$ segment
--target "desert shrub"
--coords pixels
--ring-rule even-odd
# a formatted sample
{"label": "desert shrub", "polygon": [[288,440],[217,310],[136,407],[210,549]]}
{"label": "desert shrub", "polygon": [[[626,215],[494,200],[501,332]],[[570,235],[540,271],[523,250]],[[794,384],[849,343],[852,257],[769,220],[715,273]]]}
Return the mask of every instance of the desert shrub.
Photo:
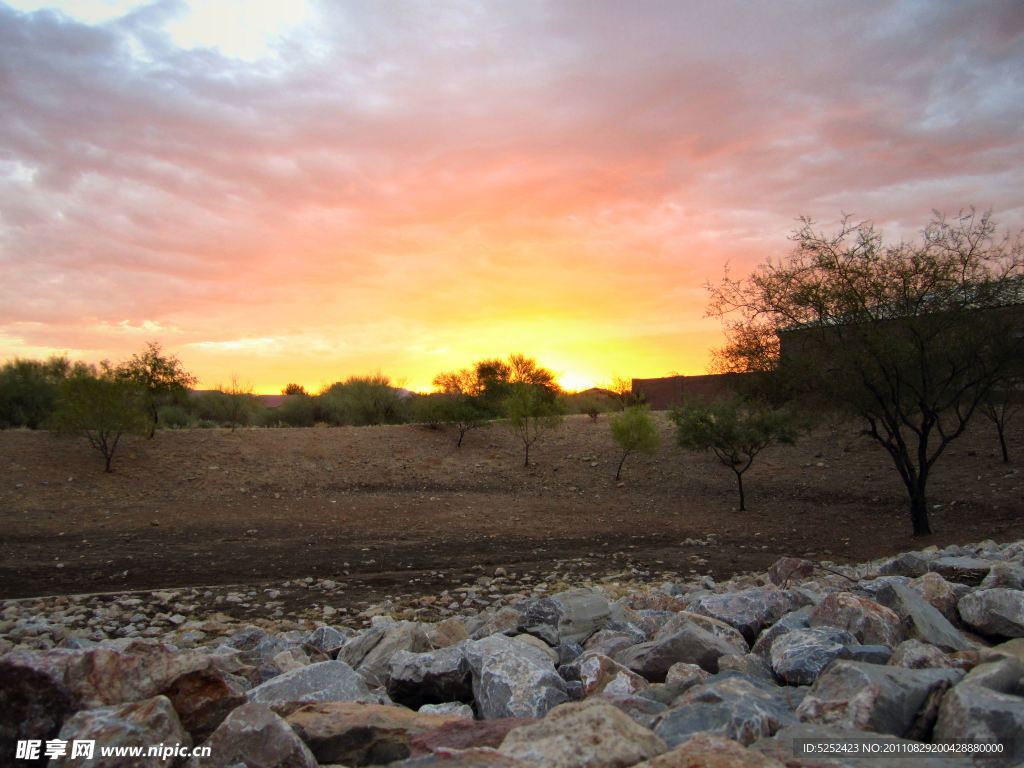
{"label": "desert shrub", "polygon": [[333,425],[345,425],[362,426],[408,422],[409,410],[406,393],[392,386],[388,378],[380,374],[366,376],[354,376],[330,386],[317,397],[321,419]]}
{"label": "desert shrub", "polygon": [[510,393],[503,404],[505,426],[524,444],[524,467],[529,467],[529,450],[546,432],[555,430],[561,425],[563,417],[562,404],[553,391],[541,385],[522,382],[516,382],[508,386]]}
{"label": "desert shrub", "polygon": [[188,428],[192,425],[194,418],[187,408],[178,404],[169,404],[158,407],[158,422],[161,428],[178,429]]}
{"label": "desert shrub", "polygon": [[267,409],[267,417],[274,418],[280,423],[290,427],[312,427],[316,420],[315,406],[312,398],[302,393],[286,400],[276,409]]}
{"label": "desert shrub", "polygon": [[660,444],[661,436],[647,405],[633,405],[609,419],[609,426],[613,439],[623,452],[615,476],[615,481],[619,481],[623,464],[630,453],[636,452],[652,455],[656,453]]}

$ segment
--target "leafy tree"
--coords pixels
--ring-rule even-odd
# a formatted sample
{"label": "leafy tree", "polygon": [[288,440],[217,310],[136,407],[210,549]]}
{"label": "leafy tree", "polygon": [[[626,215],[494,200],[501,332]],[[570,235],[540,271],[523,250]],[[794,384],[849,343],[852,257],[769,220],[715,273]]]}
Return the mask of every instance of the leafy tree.
{"label": "leafy tree", "polygon": [[655,454],[660,444],[661,435],[647,405],[634,405],[615,415],[608,421],[613,439],[623,452],[615,476],[616,481],[620,480],[621,472],[625,460],[630,453],[637,452],[649,455]]}
{"label": "leafy tree", "polygon": [[736,477],[739,495],[739,510],[745,511],[745,498],[742,475],[749,469],[757,455],[773,443],[793,443],[801,431],[794,418],[788,410],[774,409],[761,401],[745,400],[735,396],[706,403],[692,400],[670,411],[670,418],[677,426],[677,444],[682,448],[699,451],[712,451],[722,464],[732,470]]}
{"label": "leafy tree", "polygon": [[632,390],[632,379],[616,375],[612,377],[612,381],[606,388],[614,394],[617,402],[618,410],[622,411],[631,406],[642,404],[642,395],[634,394]]}
{"label": "leafy tree", "polygon": [[538,365],[535,359],[519,354],[512,354],[507,361],[496,358],[478,361],[472,368],[438,374],[432,382],[437,391],[455,395],[464,395],[472,398],[480,409],[495,417],[502,415],[504,402],[512,393],[512,385],[522,383],[534,385],[554,395],[560,391],[552,371]]}
{"label": "leafy tree", "polygon": [[59,434],[86,437],[93,448],[100,452],[104,459],[106,472],[112,472],[111,463],[123,433],[145,433],[148,422],[144,393],[135,382],[124,379],[104,364],[99,371],[79,368],[61,382],[60,392],[51,422],[53,429]]}
{"label": "leafy tree", "polygon": [[[850,410],[866,424],[866,433],[888,452],[908,492],[914,535],[930,534],[926,490],[931,470],[948,445],[962,434],[970,419],[995,386],[1012,376],[1014,362],[1024,355],[1024,337],[1020,333],[1020,308],[1024,294],[1024,240],[1020,235],[999,237],[989,214],[979,215],[973,210],[951,221],[937,213],[923,231],[921,242],[886,245],[871,223],[855,223],[847,216],[834,236],[817,232],[808,218],[792,236],[797,248],[787,259],[762,265],[749,278],[737,281],[727,277],[711,289],[711,314],[725,318],[733,339],[728,353],[739,369],[764,370],[765,365],[776,366],[781,378]],[[761,356],[773,333],[778,342],[778,353],[771,349]]]}
{"label": "leafy tree", "polygon": [[282,395],[306,395],[307,393],[303,385],[296,383],[288,383],[282,391]]}
{"label": "leafy tree", "polygon": [[42,428],[54,409],[59,392],[59,384],[68,374],[71,367],[67,358],[55,356],[46,361],[15,359],[4,364],[0,372],[0,429],[23,427],[34,429]]}
{"label": "leafy tree", "polygon": [[562,422],[562,408],[555,393],[541,385],[518,381],[508,385],[508,395],[503,403],[506,426],[517,436],[524,446],[524,467],[529,467],[529,450],[545,433],[558,428]]}
{"label": "leafy tree", "polygon": [[143,393],[145,408],[151,419],[147,435],[152,439],[159,422],[159,406],[173,400],[175,396],[183,395],[196,384],[196,378],[184,370],[180,361],[176,357],[163,354],[158,341],[147,342],[146,349],[140,354],[134,355],[127,361],[118,366],[117,375],[137,385]]}

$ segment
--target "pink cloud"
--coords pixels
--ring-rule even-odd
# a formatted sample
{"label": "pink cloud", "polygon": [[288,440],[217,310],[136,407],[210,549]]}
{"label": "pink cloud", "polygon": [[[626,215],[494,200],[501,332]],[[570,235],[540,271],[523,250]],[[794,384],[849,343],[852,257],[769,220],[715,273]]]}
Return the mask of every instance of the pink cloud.
{"label": "pink cloud", "polygon": [[[703,315],[703,281],[718,278],[727,259],[739,268],[783,252],[796,215],[834,219],[844,210],[892,224],[900,234],[923,223],[932,208],[991,207],[1005,225],[1021,226],[1024,15],[1013,1],[974,7],[881,2],[814,4],[554,3],[411,5],[321,3],[317,24],[278,42],[278,59],[252,63],[231,60],[213,49],[179,50],[164,31],[161,5],[94,27],[50,13],[24,14],[0,6],[0,262],[0,358],[43,347],[105,350],[127,348],[146,327],[165,329],[165,344],[197,345],[213,371],[216,344],[283,336],[317,350],[315,339],[338,338],[334,368],[366,364],[375,345],[399,369],[430,364],[405,347],[451,348],[440,367],[465,364],[474,338],[538,339],[538,322],[621,339],[694,332],[716,345]],[[701,370],[702,359],[671,361],[678,353],[666,345],[657,365],[646,351],[636,375]]]}

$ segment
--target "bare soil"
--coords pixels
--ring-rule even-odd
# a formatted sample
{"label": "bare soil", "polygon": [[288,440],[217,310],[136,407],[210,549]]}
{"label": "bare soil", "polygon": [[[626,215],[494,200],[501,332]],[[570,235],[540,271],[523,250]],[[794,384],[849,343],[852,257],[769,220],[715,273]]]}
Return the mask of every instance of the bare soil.
{"label": "bare soil", "polygon": [[[933,536],[912,538],[906,494],[886,453],[851,424],[824,425],[795,446],[775,446],[764,452],[745,476],[748,512],[738,512],[735,477],[712,456],[676,449],[665,414],[658,414],[665,441],[656,457],[629,456],[620,484],[613,479],[620,456],[604,418],[572,417],[534,446],[528,469],[516,438],[498,425],[469,433],[459,450],[452,433],[413,425],[361,428],[160,431],[153,440],[127,436],[114,459],[114,473],[103,473],[101,457],[83,440],[59,438],[44,432],[0,431],[0,598],[213,585],[256,585],[307,577],[351,584],[353,601],[400,588],[428,594],[481,569],[544,573],[573,560],[575,568],[599,577],[628,567],[658,578],[709,573],[718,579],[740,572],[764,569],[783,554],[840,562],[861,561],[930,545],[1024,538],[1024,429],[1015,424],[1010,442],[1012,464],[1001,462],[993,428],[983,423],[952,445],[940,461],[929,485]],[[686,543],[715,533],[713,547]]]}

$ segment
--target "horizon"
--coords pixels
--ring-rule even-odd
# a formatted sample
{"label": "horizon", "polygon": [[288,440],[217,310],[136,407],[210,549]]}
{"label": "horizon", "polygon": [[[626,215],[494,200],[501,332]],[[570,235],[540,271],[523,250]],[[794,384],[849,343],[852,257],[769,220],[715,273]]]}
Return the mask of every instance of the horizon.
{"label": "horizon", "polygon": [[260,394],[276,394],[293,381],[314,392],[338,380],[381,372],[396,385],[427,392],[434,375],[521,351],[555,373],[564,388],[578,390],[624,378],[701,375],[725,337],[719,320],[706,317],[706,285],[788,254],[798,217],[808,215],[833,232],[844,213],[876,223],[890,241],[915,238],[935,209],[951,216],[970,206],[990,211],[1002,231],[1024,229],[1024,7],[1014,0],[974,4],[894,0],[750,3],[640,2],[446,2],[437,4],[235,0],[13,0],[0,6],[0,233],[0,359],[125,360],[155,339],[207,388],[226,387],[234,376]]}

